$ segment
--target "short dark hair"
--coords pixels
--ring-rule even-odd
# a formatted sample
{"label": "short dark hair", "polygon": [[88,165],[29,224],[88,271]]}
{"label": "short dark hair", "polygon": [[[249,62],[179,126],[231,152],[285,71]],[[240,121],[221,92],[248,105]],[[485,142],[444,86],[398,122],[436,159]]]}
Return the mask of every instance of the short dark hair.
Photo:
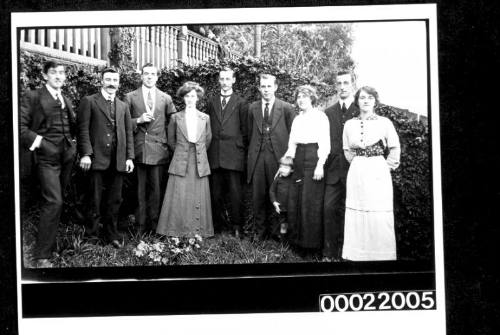
{"label": "short dark hair", "polygon": [[152,67],[156,68],[157,72],[158,75],[159,73],[159,69],[152,63],[147,63],[143,65],[141,69],[141,74],[145,73],[144,72],[144,68],[148,67]]}
{"label": "short dark hair", "polygon": [[47,74],[50,68],[56,68],[60,66],[65,66],[63,63],[51,60],[44,62],[44,64],[42,70],[44,74]]}
{"label": "short dark hair", "polygon": [[177,91],[177,96],[181,98],[182,98],[187,94],[192,91],[195,90],[198,96],[198,100],[202,98],[204,94],[204,90],[198,83],[191,81],[186,81]]}
{"label": "short dark hair", "polygon": [[351,81],[351,83],[354,83],[355,81],[355,76],[353,72],[351,71],[345,70],[341,70],[336,73],[335,80],[340,76],[345,75],[350,75]]}
{"label": "short dark hair", "polygon": [[232,73],[232,77],[235,78],[236,76],[235,70],[227,66],[222,67],[219,71],[219,75],[220,77],[220,72],[227,71],[231,71]]}
{"label": "short dark hair", "polygon": [[274,79],[275,86],[276,85],[278,85],[278,79],[274,75],[267,73],[262,73],[260,74],[259,75],[259,87],[260,85],[260,81],[263,79]]}
{"label": "short dark hair", "polygon": [[113,67],[108,67],[104,68],[101,72],[101,76],[104,77],[104,74],[109,73],[119,73],[118,70],[117,70]]}
{"label": "short dark hair", "polygon": [[375,106],[373,107],[377,107],[380,104],[379,95],[377,91],[372,87],[368,86],[363,86],[355,93],[354,100],[355,105],[359,108],[359,97],[361,92],[363,91],[368,94],[374,97],[375,99]]}
{"label": "short dark hair", "polygon": [[316,106],[319,99],[317,93],[317,91],[313,86],[309,85],[301,85],[296,88],[294,92],[294,100],[296,101],[299,93],[303,93],[308,96],[310,97],[312,106]]}

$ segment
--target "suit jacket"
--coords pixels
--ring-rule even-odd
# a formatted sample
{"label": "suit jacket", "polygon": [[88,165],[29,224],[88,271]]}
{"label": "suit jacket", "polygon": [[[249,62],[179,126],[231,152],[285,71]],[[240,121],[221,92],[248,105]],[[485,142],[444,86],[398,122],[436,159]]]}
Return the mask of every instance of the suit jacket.
{"label": "suit jacket", "polygon": [[[271,113],[271,124],[270,135],[272,147],[277,161],[285,154],[288,146],[289,135],[292,123],[296,113],[293,105],[276,98]],[[263,101],[259,100],[252,103],[249,108],[248,115],[249,140],[247,170],[247,182],[251,182],[257,159],[261,146],[261,141],[263,117],[262,102]]]}
{"label": "suit jacket", "polygon": [[[168,128],[168,144],[174,152],[168,173],[180,176],[185,176],[187,172],[190,141],[188,141],[186,120],[184,111],[172,115]],[[199,177],[210,175],[210,169],[207,154],[207,149],[210,145],[212,135],[210,125],[210,117],[207,115],[198,111],[197,114],[198,119],[197,126],[197,140],[195,144],[196,150],[196,157],[197,169]]]}
{"label": "suit jacket", "polygon": [[346,121],[359,114],[359,108],[353,103],[350,106],[347,111],[346,115],[343,115],[340,104],[338,102],[324,110],[329,120],[330,126],[330,132],[331,150],[325,165],[325,182],[328,184],[334,184],[340,181],[345,183],[349,166],[344,154],[342,140],[343,127]]}
{"label": "suit jacket", "polygon": [[248,135],[247,124],[248,119],[247,115],[248,111],[248,106],[243,98],[235,94],[232,95],[223,112],[219,93],[208,100],[207,112],[210,116],[212,135],[212,141],[208,151],[209,164],[212,169],[221,168],[238,171],[244,171],[244,166]]}
{"label": "suit jacket", "polygon": [[169,154],[167,143],[167,133],[168,119],[176,110],[171,98],[172,97],[156,88],[155,101],[155,108],[153,112],[154,120],[148,123],[138,124],[137,119],[143,114],[147,112],[143,96],[142,87],[125,95],[125,101],[128,105],[130,109],[131,118],[134,137],[134,144],[135,162],[152,165],[166,164],[168,160]]}
{"label": "suit jacket", "polygon": [[[78,133],[78,150],[81,156],[88,155],[92,157],[91,170],[104,170],[109,167],[111,160],[111,149],[113,134],[113,126],[107,102],[100,91],[98,93],[82,98],[79,106],[77,115]],[[115,97],[116,150],[116,169],[121,172],[126,172],[125,160],[134,158],[133,135],[130,114],[128,105]]]}
{"label": "suit jacket", "polygon": [[[46,87],[43,87],[32,91],[28,91],[24,96],[21,102],[20,125],[20,136],[23,147],[29,149],[32,145],[37,135],[43,136],[44,132],[48,130],[51,126],[51,119],[47,117],[48,105],[54,99]],[[63,96],[64,102],[68,109],[68,117],[70,125],[70,130],[72,138],[76,136],[76,118],[71,103],[67,98]]]}

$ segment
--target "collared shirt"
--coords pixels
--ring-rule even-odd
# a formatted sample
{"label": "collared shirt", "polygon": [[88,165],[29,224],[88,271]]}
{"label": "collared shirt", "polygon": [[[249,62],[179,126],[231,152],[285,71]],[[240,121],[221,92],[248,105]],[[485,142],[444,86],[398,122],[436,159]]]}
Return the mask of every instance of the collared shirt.
{"label": "collared shirt", "polygon": [[351,105],[354,101],[354,97],[351,95],[345,99],[338,98],[340,99],[338,101],[341,107],[345,102],[346,108],[347,109],[349,109]]}
{"label": "collared shirt", "polygon": [[269,107],[268,105],[269,111],[269,115],[271,118],[271,112],[275,101],[275,97],[272,97],[272,98],[269,102],[262,99],[262,114],[264,118],[264,112],[266,104],[269,103]]}
{"label": "collared shirt", "polygon": [[108,93],[103,89],[101,89],[101,93],[106,101],[112,100],[114,103],[115,95],[117,94],[112,94],[112,95]]}
{"label": "collared shirt", "polygon": [[[152,114],[155,108],[156,94],[156,87],[154,86],[151,88],[149,88],[144,85],[142,85],[142,90],[143,98],[146,110],[148,113]],[[149,107],[147,103],[147,100],[149,92],[151,92],[151,97],[153,102],[153,106],[152,109],[149,109]]]}
{"label": "collared shirt", "polygon": [[192,143],[196,143],[197,137],[197,126],[198,118],[197,111],[194,107],[190,109],[186,109],[185,112],[185,116],[187,133],[188,141]]}
{"label": "collared shirt", "polygon": [[222,102],[224,98],[225,95],[226,97],[226,104],[228,103],[231,97],[229,97],[233,94],[233,90],[231,88],[231,90],[225,93],[224,94],[221,90],[220,95],[221,93],[220,99],[221,105],[222,103]]}
{"label": "collared shirt", "polygon": [[323,111],[314,108],[306,113],[302,112],[294,118],[289,138],[288,149],[284,156],[295,157],[295,153],[297,144],[301,144],[318,143],[318,148],[317,154],[318,156],[318,160],[317,164],[320,166],[324,165],[330,151],[330,131],[328,118]]}
{"label": "collared shirt", "polygon": [[63,109],[65,108],[65,104],[64,100],[62,96],[61,90],[56,90],[47,84],[46,83],[46,87],[49,92],[54,99],[59,101],[61,102],[61,106]]}

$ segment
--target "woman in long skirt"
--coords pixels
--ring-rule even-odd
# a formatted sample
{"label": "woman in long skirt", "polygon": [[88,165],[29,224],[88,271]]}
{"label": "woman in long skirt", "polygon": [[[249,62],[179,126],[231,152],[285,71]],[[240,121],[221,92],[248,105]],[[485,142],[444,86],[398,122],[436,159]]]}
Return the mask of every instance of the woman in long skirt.
{"label": "woman in long skirt", "polygon": [[186,106],[185,110],[172,115],[168,128],[168,144],[175,151],[169,168],[169,178],[156,233],[169,236],[182,237],[191,237],[198,235],[205,237],[213,236],[212,217],[208,176],[210,171],[207,155],[207,149],[211,141],[211,133],[209,116],[196,110],[196,103],[203,94],[203,90],[196,82],[187,82],[178,90],[177,95],[183,98]]}
{"label": "woman in long skirt", "polygon": [[[396,260],[396,242],[394,226],[392,181],[390,171],[399,167],[400,151],[400,145],[398,136],[392,123],[389,119],[375,114],[374,109],[379,102],[377,90],[366,86],[358,90],[355,96],[355,102],[359,107],[360,115],[346,122],[343,133],[343,147],[347,159],[351,164],[348,172],[346,188],[346,208],[344,234],[344,241],[342,258],[355,261],[384,260]],[[387,159],[383,154],[388,150]]]}
{"label": "woman in long skirt", "polygon": [[293,182],[291,186],[288,210],[288,217],[290,228],[290,239],[292,243],[308,251],[319,252],[322,247],[323,237],[322,219],[324,191],[324,164],[330,151],[329,121],[324,112],[315,108],[318,98],[315,89],[311,86],[305,85],[297,88],[295,92],[296,103],[301,113],[294,120],[292,124],[286,156],[294,158]]}

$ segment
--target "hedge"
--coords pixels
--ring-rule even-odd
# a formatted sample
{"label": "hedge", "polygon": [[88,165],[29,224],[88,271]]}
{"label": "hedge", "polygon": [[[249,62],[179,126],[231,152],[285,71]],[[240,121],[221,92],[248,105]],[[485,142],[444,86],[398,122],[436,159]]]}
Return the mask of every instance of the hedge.
{"label": "hedge", "polygon": [[[382,104],[376,111],[392,120],[399,135],[401,144],[401,165],[393,174],[396,231],[397,235],[398,259],[412,259],[433,260],[433,237],[431,184],[430,143],[427,124],[409,118],[403,110]],[[157,84],[158,88],[170,94],[178,110],[183,108],[183,101],[174,95],[177,90],[186,80],[197,81],[206,91],[205,97],[200,102],[200,110],[204,112],[207,98],[218,90],[217,72],[225,65],[235,69],[237,80],[233,89],[250,102],[260,98],[257,88],[257,75],[262,72],[274,74],[278,78],[279,86],[276,96],[293,104],[293,91],[298,85],[311,84],[317,88],[321,103],[326,103],[335,93],[335,88],[324,83],[316,82],[304,76],[300,77],[291,75],[265,62],[251,59],[243,59],[218,63],[211,61],[195,66],[182,65],[174,69],[162,69]],[[67,80],[62,92],[70,98],[75,109],[83,96],[97,92],[99,88],[99,69],[93,67],[70,64],[67,67]],[[20,62],[20,94],[27,89],[34,89],[43,85],[43,78],[41,74],[42,65],[45,60],[42,56],[22,51]],[[132,70],[121,73],[121,83],[117,96],[121,97],[140,86],[140,74]],[[134,192],[125,192],[125,197],[134,197]],[[124,199],[125,203],[133,204],[135,199]],[[76,179],[80,179],[80,174],[75,171]],[[74,199],[82,199],[80,195]],[[71,208],[76,208],[73,203]]]}

